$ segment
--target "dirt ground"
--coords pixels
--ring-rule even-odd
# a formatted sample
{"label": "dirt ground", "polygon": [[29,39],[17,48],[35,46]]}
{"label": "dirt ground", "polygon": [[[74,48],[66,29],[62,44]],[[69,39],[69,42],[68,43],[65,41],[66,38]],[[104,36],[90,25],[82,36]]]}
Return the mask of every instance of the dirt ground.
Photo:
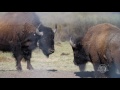
{"label": "dirt ground", "polygon": [[92,77],[93,75],[93,73],[91,72],[86,72],[86,74],[84,73],[77,72],[63,71],[49,70],[45,71],[43,70],[39,70],[25,71],[19,72],[15,70],[16,71],[0,71],[0,78],[81,78],[82,75],[83,77],[83,75],[87,77]]}
{"label": "dirt ground", "polygon": [[77,76],[72,72],[66,72],[62,71],[64,72],[52,71],[44,71],[38,70],[35,70],[31,71],[25,71],[21,72],[13,71],[0,71],[0,78],[79,78],[79,76]]}
{"label": "dirt ground", "polygon": [[73,53],[70,44],[67,42],[63,42],[65,43],[60,43],[55,45],[56,50],[54,54],[50,55],[50,57],[48,58],[45,57],[45,55],[43,55],[42,51],[41,51],[38,49],[35,50],[32,55],[31,61],[32,67],[33,65],[34,70],[30,71],[26,69],[26,62],[22,61],[21,66],[22,64],[22,72],[18,72],[16,69],[15,59],[13,58],[11,53],[4,53],[0,52],[0,78],[81,78],[82,76],[87,77],[92,77],[93,75],[92,70],[93,72],[93,68],[91,64],[89,62],[88,65],[86,67],[86,71],[85,73],[81,73],[77,65],[76,67],[73,62]]}

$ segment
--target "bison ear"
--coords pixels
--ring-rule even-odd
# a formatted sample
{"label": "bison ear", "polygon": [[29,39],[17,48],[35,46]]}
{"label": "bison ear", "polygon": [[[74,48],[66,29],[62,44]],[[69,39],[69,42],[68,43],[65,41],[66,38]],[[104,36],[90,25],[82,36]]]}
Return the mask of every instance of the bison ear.
{"label": "bison ear", "polygon": [[71,46],[74,47],[76,47],[76,45],[73,41],[71,36],[70,38],[70,42],[69,40]]}

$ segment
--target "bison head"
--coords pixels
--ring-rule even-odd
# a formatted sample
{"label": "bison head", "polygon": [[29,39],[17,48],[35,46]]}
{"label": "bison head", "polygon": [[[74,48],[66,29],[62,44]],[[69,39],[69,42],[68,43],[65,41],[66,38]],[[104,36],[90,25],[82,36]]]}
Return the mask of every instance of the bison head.
{"label": "bison head", "polygon": [[78,38],[73,40],[73,38],[71,38],[70,41],[70,43],[72,47],[74,55],[74,61],[73,61],[75,65],[79,65],[78,66],[82,64],[85,64],[88,60],[83,47],[82,44],[82,38]]}
{"label": "bison head", "polygon": [[[41,24],[41,26],[40,24],[36,30],[36,34],[37,33],[39,39],[38,40],[38,44],[40,49],[43,51],[44,55],[46,55],[48,58],[50,54],[54,53],[54,33],[55,33],[51,28],[44,26]],[[56,31],[56,30],[55,29],[55,31]]]}

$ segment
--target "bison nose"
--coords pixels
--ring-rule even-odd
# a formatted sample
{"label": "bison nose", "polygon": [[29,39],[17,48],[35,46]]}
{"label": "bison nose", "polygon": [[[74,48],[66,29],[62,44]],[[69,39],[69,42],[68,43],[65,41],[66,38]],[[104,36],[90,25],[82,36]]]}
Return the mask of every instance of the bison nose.
{"label": "bison nose", "polygon": [[49,52],[50,54],[54,53],[55,50],[53,49],[49,49]]}

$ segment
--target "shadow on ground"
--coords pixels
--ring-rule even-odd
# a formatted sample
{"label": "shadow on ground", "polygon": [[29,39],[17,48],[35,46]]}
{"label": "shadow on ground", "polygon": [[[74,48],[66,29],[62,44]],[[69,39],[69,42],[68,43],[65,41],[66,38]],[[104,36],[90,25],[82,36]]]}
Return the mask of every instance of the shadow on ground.
{"label": "shadow on ground", "polygon": [[56,72],[58,70],[54,69],[50,69],[46,71]]}
{"label": "shadow on ground", "polygon": [[91,71],[85,71],[87,72],[77,72],[73,73],[77,76],[78,76],[82,78],[94,78],[94,71],[89,72]]}
{"label": "shadow on ground", "polygon": [[[79,77],[82,78],[95,78],[94,75],[94,71],[90,71],[92,72],[88,71],[86,72],[75,72],[74,74]],[[111,74],[113,75],[107,78],[120,78],[120,74]]]}
{"label": "shadow on ground", "polygon": [[18,71],[16,70],[0,70],[0,71],[4,72],[9,71]]}

